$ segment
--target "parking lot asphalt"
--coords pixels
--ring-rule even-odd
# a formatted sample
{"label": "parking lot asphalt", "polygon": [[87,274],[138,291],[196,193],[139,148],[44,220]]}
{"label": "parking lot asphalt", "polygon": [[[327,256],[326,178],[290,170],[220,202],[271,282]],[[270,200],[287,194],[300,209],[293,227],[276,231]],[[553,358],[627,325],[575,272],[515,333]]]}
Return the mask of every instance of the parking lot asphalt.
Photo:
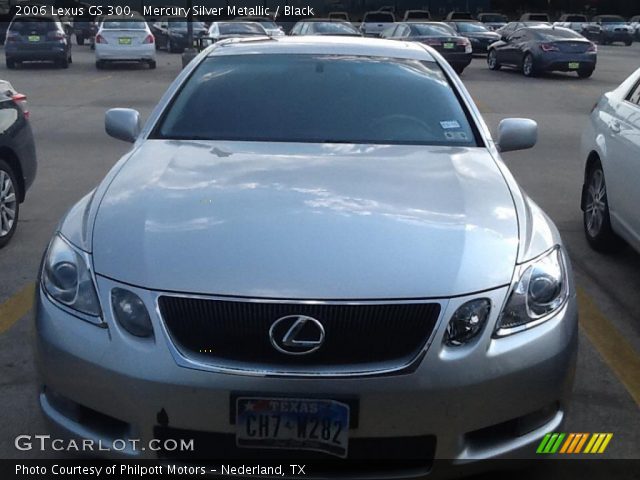
{"label": "parking lot asphalt", "polygon": [[[599,65],[592,79],[580,80],[572,74],[549,74],[532,80],[515,71],[490,72],[483,57],[476,57],[462,77],[492,130],[505,117],[530,117],[540,123],[539,143],[535,149],[503,156],[525,191],[555,220],[569,249],[578,282],[581,316],[580,349],[572,410],[568,417],[565,432],[610,432],[614,435],[605,455],[610,458],[640,458],[640,305],[637,301],[640,290],[640,254],[628,249],[617,255],[604,256],[590,250],[583,237],[579,204],[584,165],[579,150],[580,135],[590,110],[601,94],[615,87],[640,65],[640,43],[631,47],[615,46],[599,47]],[[71,205],[94,187],[129,146],[104,134],[104,111],[112,107],[138,108],[144,119],[180,70],[181,56],[159,52],[157,70],[150,70],[145,66],[123,66],[96,71],[93,54],[87,46],[73,48],[73,63],[67,71],[44,65],[30,65],[14,71],[0,67],[0,78],[10,81],[19,92],[27,93],[39,158],[39,174],[21,210],[21,221],[11,244],[0,252],[0,454],[0,458],[42,457],[41,453],[16,451],[13,440],[17,435],[47,433],[37,407],[37,381],[31,346],[32,326],[30,311],[33,286],[41,255],[59,219]]]}

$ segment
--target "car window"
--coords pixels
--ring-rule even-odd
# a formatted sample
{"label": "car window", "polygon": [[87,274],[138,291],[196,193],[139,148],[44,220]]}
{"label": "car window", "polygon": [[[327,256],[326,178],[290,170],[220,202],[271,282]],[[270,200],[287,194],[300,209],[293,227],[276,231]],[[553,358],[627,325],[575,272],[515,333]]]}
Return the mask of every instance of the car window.
{"label": "car window", "polygon": [[624,19],[624,18],[617,16],[601,16],[603,17],[599,17],[599,21],[603,23],[614,23],[618,24],[622,23],[626,23]]}
{"label": "car window", "polygon": [[252,35],[264,35],[265,31],[263,27],[256,23],[249,23],[230,22],[226,23],[220,23],[219,26],[220,34],[223,35],[245,34]]}
{"label": "car window", "polygon": [[397,30],[395,36],[400,37],[406,37],[410,35],[410,30],[408,26],[404,25],[400,25]]}
{"label": "car window", "polygon": [[463,33],[486,32],[489,30],[483,24],[477,23],[473,23],[457,22],[458,31]]}
{"label": "car window", "polygon": [[146,29],[146,24],[144,21],[122,20],[115,21],[109,20],[103,22],[102,27],[104,29],[115,29],[138,30],[142,30]]}
{"label": "car window", "polygon": [[[187,21],[181,20],[172,20],[168,22],[168,27],[172,29],[185,29],[185,31],[188,27]],[[194,29],[202,29],[205,27],[204,26],[201,22],[197,21],[193,21],[192,24]],[[165,26],[166,28],[166,23]]]}
{"label": "car window", "polygon": [[550,28],[546,29],[541,29],[535,30],[535,37],[540,40],[544,41],[567,40],[577,40],[584,39],[584,37],[576,32],[572,30],[566,29],[561,29]]}
{"label": "car window", "polygon": [[570,15],[566,17],[565,21],[574,23],[587,22],[587,21],[586,17],[578,15]]}
{"label": "car window", "polygon": [[640,81],[638,81],[634,87],[633,87],[629,93],[626,98],[627,101],[636,105],[640,105]]}
{"label": "car window", "polygon": [[485,14],[481,16],[483,22],[494,23],[499,23],[504,22],[506,21],[506,17],[502,15]]}
{"label": "car window", "polygon": [[380,12],[378,13],[366,13],[363,22],[381,23],[388,22],[394,22],[393,14]]}
{"label": "car window", "polygon": [[57,31],[58,27],[56,23],[53,19],[44,17],[21,17],[20,19],[16,19],[11,25],[10,30],[21,35],[32,33],[41,34],[46,34],[50,32]]}
{"label": "car window", "polygon": [[210,57],[202,62],[178,94],[151,137],[167,139],[333,143],[454,145],[459,146],[476,146],[477,142],[465,111],[443,71],[436,62],[359,56],[271,54],[267,55],[227,55]]}
{"label": "car window", "polygon": [[455,35],[455,32],[448,27],[443,25],[423,24],[416,24],[411,26],[417,35],[430,36],[440,36]]}
{"label": "car window", "polygon": [[314,30],[316,33],[329,34],[350,34],[348,35],[358,34],[357,30],[349,24],[340,22],[316,22],[314,26]]}

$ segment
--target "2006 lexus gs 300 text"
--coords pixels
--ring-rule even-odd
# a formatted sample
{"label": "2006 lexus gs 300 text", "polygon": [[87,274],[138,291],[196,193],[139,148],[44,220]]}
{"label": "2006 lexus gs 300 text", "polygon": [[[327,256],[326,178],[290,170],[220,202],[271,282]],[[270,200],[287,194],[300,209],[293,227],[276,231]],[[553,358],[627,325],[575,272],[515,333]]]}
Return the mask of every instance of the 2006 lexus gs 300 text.
{"label": "2006 lexus gs 300 text", "polygon": [[[524,118],[501,121],[495,143],[466,89],[448,64],[434,51],[420,44],[368,39],[291,38],[223,41],[205,50],[180,74],[142,128],[136,111],[121,108],[106,112],[106,132],[134,145],[95,189],[73,207],[61,221],[43,259],[37,298],[37,351],[41,376],[40,404],[47,419],[67,435],[92,439],[133,438],[191,438],[210,455],[257,458],[317,455],[338,458],[419,459],[426,472],[435,458],[457,461],[531,455],[544,433],[559,429],[566,415],[577,351],[577,310],[571,267],[556,227],[519,187],[498,153],[532,147],[537,140],[537,124]],[[119,453],[141,457],[159,453],[132,448]]]}

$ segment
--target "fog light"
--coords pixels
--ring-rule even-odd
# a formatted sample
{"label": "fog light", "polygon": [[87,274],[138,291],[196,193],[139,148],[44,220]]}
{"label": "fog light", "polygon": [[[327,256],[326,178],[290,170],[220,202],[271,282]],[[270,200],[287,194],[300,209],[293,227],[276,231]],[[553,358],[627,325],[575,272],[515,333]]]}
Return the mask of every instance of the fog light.
{"label": "fog light", "polygon": [[467,343],[479,334],[482,330],[489,316],[491,305],[489,299],[477,299],[468,302],[459,307],[454,314],[448,324],[444,339],[445,344],[449,346],[460,346]]}
{"label": "fog light", "polygon": [[118,288],[114,288],[111,293],[111,299],[115,317],[121,326],[131,334],[138,337],[149,337],[153,335],[153,330],[150,318],[146,307],[140,298],[135,294],[127,290]]}

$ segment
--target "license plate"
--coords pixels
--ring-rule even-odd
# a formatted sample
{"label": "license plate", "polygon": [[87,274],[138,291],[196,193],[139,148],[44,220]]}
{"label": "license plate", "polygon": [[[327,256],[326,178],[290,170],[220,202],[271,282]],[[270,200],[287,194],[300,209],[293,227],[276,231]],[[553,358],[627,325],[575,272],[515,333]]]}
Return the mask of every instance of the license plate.
{"label": "license plate", "polygon": [[29,35],[28,37],[28,41],[31,42],[39,42],[40,40],[40,36],[38,35]]}
{"label": "license plate", "polygon": [[119,40],[119,44],[124,45],[131,45],[132,41],[133,40],[129,37],[120,37]]}
{"label": "license plate", "polygon": [[236,399],[236,443],[238,447],[303,450],[318,451],[345,458],[348,451],[348,434],[350,409],[348,405],[334,400],[278,398],[240,397]]}
{"label": "license plate", "polygon": [[579,69],[580,65],[580,63],[578,62],[571,62],[568,64],[568,68],[574,70]]}
{"label": "license plate", "polygon": [[455,44],[453,43],[444,43],[443,46],[444,49],[453,49],[455,46]]}

